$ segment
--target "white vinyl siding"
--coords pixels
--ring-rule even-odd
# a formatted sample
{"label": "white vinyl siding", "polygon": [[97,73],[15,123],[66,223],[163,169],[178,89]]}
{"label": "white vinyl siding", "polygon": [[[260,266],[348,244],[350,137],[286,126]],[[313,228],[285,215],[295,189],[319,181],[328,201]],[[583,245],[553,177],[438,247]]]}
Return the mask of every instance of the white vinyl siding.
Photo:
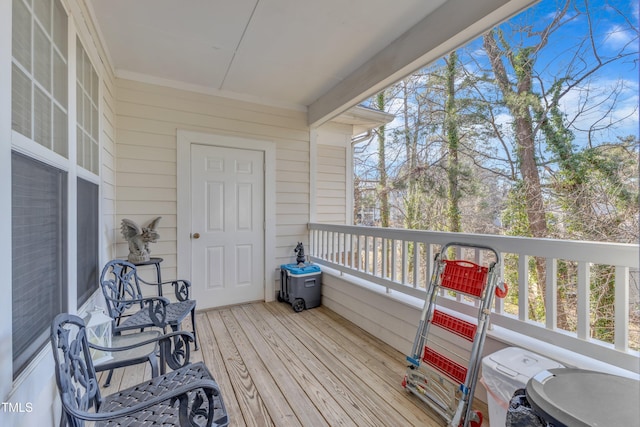
{"label": "white vinyl siding", "polygon": [[318,222],[324,223],[343,224],[347,224],[347,216],[346,209],[347,203],[346,174],[347,170],[346,165],[346,148],[338,146],[319,145],[317,151],[317,179],[316,208],[317,212],[316,217]]}
{"label": "white vinyl siding", "polygon": [[291,262],[294,256],[293,249],[297,241],[307,241],[307,224],[309,220],[309,133],[305,113],[261,105],[182,90],[126,80],[118,80],[117,103],[117,208],[114,232],[118,240],[116,251],[118,256],[126,256],[128,252],[127,244],[119,234],[119,224],[123,217],[143,224],[158,216],[162,216],[159,225],[160,240],[150,246],[153,256],[163,257],[162,270],[163,279],[175,278],[177,274],[177,162],[176,147],[178,129],[272,141],[276,144],[276,264]]}

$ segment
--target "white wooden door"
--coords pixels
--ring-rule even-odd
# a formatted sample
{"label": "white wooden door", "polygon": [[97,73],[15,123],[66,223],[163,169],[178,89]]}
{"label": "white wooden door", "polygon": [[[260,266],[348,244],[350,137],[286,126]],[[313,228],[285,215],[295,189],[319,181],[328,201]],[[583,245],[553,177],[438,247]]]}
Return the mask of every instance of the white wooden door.
{"label": "white wooden door", "polygon": [[194,296],[198,300],[198,309],[215,307],[264,299],[264,152],[258,151],[191,144],[191,200],[192,224],[191,241],[192,249],[191,274]]}

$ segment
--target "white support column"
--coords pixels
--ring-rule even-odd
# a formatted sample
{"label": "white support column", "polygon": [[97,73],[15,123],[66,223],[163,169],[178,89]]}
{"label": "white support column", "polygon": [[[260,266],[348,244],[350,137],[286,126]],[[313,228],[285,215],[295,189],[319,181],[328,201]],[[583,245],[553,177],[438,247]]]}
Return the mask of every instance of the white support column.
{"label": "white support column", "polygon": [[309,222],[313,223],[317,222],[317,149],[318,131],[315,127],[310,129],[309,156],[309,198],[310,196],[309,205]]}

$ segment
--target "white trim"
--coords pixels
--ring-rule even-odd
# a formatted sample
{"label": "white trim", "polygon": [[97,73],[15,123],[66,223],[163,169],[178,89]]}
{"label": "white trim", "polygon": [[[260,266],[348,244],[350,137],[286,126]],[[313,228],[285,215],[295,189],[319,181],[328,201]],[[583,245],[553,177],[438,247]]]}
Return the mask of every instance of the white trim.
{"label": "white trim", "polygon": [[310,222],[316,222],[317,218],[317,160],[318,138],[318,128],[311,128],[310,131],[309,158],[309,197],[310,199],[309,204]]}
{"label": "white trim", "polygon": [[68,172],[71,164],[68,159],[46,147],[23,135],[18,132],[11,130],[11,146],[12,150],[59,169],[63,171]]}
{"label": "white trim", "polygon": [[119,78],[181,90],[220,97],[262,105],[296,111],[307,112],[307,107],[299,104],[290,103],[268,99],[256,96],[242,94],[218,89],[208,86],[187,83],[126,70],[118,69],[115,76]]}
{"label": "white trim", "polygon": [[[275,299],[275,293],[272,273],[277,266],[274,255],[276,248],[276,144],[272,141],[251,139],[223,134],[204,133],[177,129],[177,277],[191,280],[191,246],[190,242],[191,224],[191,145],[196,144],[263,151],[265,164],[264,173],[264,219],[265,223],[264,232],[264,273],[265,301],[271,301]],[[224,137],[225,141],[220,141],[220,137]]]}
{"label": "white trim", "polygon": [[77,232],[77,205],[78,201],[77,186],[77,180],[79,167],[77,163],[77,78],[77,65],[76,56],[77,52],[76,39],[76,29],[74,21],[68,18],[67,23],[68,36],[67,41],[67,94],[68,98],[67,107],[67,153],[68,165],[67,188],[67,285],[66,293],[67,301],[67,311],[72,314],[77,313]]}
{"label": "white trim", "polygon": [[345,194],[346,208],[346,225],[354,225],[354,172],[353,157],[354,148],[352,144],[348,144],[345,148],[346,159],[345,164],[346,169],[345,173],[346,183]]}
{"label": "white trim", "polygon": [[0,58],[4,58],[0,71],[0,93],[5,94],[0,99],[0,203],[3,207],[0,211],[0,262],[0,269],[3,273],[3,281],[0,290],[5,297],[0,298],[0,336],[2,336],[3,350],[0,359],[0,397],[6,402],[6,397],[12,389],[12,339],[9,339],[12,335],[12,299],[8,297],[12,288],[12,237],[11,230],[12,214],[11,179],[11,146],[8,142],[12,140],[11,115],[12,31],[12,2],[3,0],[0,4]]}

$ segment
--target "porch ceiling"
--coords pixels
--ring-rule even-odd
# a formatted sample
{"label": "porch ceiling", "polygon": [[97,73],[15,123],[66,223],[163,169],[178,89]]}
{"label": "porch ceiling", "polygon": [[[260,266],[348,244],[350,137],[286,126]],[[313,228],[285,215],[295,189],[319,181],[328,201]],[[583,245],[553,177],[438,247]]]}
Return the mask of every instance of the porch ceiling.
{"label": "porch ceiling", "polygon": [[311,1],[288,0],[193,0],[186,2],[175,0],[89,0],[115,70],[116,76],[234,97],[277,106],[308,110],[310,124],[318,124],[344,111],[387,85],[455,48],[535,1],[531,0],[395,0],[333,0]]}

